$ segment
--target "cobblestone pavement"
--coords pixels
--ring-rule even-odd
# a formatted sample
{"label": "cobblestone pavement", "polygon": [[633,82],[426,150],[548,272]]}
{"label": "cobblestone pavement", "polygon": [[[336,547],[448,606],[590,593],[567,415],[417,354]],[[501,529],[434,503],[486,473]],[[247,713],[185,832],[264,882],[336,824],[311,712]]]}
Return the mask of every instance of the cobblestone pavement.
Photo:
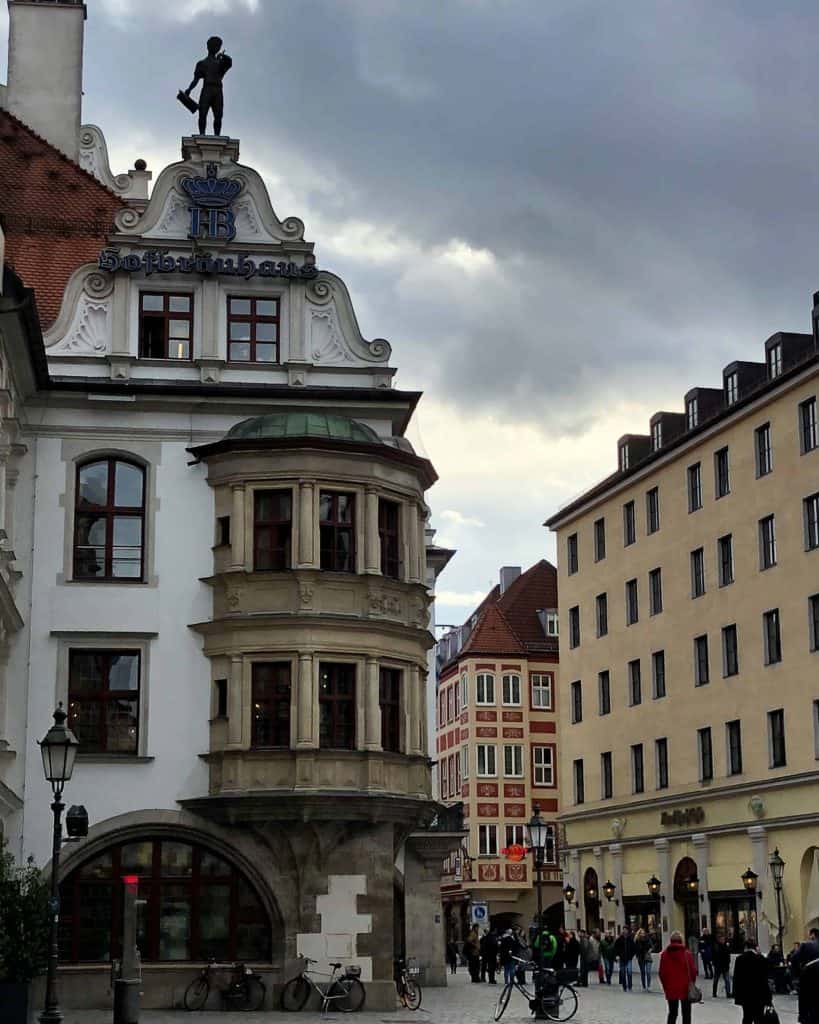
{"label": "cobblestone pavement", "polygon": [[[425,989],[421,1009],[415,1013],[400,1009],[393,1013],[381,1011],[363,1012],[356,1015],[329,1013],[324,1017],[316,1012],[275,1016],[282,1020],[292,1020],[294,1024],[353,1024],[451,1024],[490,1024],[494,1017],[494,1008],[500,986],[470,983],[465,971],[459,971],[447,988]],[[654,981],[651,990],[625,993],[617,986],[600,986],[593,984],[587,989],[579,989],[580,1005],[574,1024],[665,1024],[666,1004]],[[251,1024],[255,1021],[270,1019],[271,1013],[228,1013],[212,1012],[189,1014],[183,1011],[142,1011],[140,1024],[181,1024],[186,1020],[193,1024]],[[705,1002],[693,1009],[693,1024],[740,1024],[741,1012],[733,1003],[722,996],[712,1000],[709,989],[705,988]],[[522,997],[515,991],[502,1019],[502,1024],[527,1024],[533,1019]],[[109,1024],[112,1018],[111,1012],[65,1010],[65,1024]],[[796,996],[777,996],[775,1002],[782,1024],[796,1024]]]}

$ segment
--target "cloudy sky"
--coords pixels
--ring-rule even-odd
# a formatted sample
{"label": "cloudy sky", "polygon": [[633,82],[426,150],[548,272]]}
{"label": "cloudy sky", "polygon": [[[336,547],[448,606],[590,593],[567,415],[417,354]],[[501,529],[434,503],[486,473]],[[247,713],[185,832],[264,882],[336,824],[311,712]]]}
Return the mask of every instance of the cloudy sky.
{"label": "cloudy sky", "polygon": [[614,468],[616,437],[627,431],[644,431],[654,410],[680,408],[688,387],[718,383],[722,366],[735,358],[759,358],[765,338],[778,329],[809,330],[812,291],[819,286],[819,62],[819,10],[815,3],[757,0],[139,0],[88,0],[84,119],[104,128],[116,172],[144,156],[154,171],[178,157],[179,138],[193,123],[175,99],[211,33],[221,34],[236,63],[226,83],[225,131],[242,139],[242,160],[263,172],[278,216],[300,215],[322,265],[346,278],[365,334],[390,338],[400,387],[425,390],[415,429],[442,477],[430,494],[439,541],[459,549],[441,581],[439,622],[460,622],[496,577],[498,566],[554,557],[554,540],[540,525],[548,513]]}

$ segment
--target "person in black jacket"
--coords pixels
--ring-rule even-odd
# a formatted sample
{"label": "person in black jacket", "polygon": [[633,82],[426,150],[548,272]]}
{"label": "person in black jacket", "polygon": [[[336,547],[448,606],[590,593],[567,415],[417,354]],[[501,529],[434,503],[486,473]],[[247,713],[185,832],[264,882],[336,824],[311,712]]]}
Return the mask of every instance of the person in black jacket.
{"label": "person in black jacket", "polygon": [[757,943],[753,940],[746,940],[746,950],[737,959],[734,971],[734,1002],[743,1008],[742,1024],[763,1024],[765,1007],[771,1004],[772,1000],[768,979],[768,964],[765,957],[760,954]]}
{"label": "person in black jacket", "polygon": [[636,952],[636,946],[629,927],[624,927],[614,944],[614,953],[619,962],[619,975],[620,983],[624,991],[632,991],[633,959]]}
{"label": "person in black jacket", "polygon": [[495,972],[497,968],[498,938],[493,928],[485,933],[480,942],[480,946],[481,968],[480,972],[481,982],[488,979],[488,984],[496,984]]}
{"label": "person in black jacket", "polygon": [[799,988],[798,1017],[800,1024],[819,1024],[819,957],[803,964],[801,968]]}
{"label": "person in black jacket", "polygon": [[724,938],[719,938],[716,942],[713,949],[713,987],[712,994],[715,999],[718,994],[718,984],[721,976],[724,980],[726,998],[731,998],[731,982],[730,973],[731,957],[730,950],[726,944]]}

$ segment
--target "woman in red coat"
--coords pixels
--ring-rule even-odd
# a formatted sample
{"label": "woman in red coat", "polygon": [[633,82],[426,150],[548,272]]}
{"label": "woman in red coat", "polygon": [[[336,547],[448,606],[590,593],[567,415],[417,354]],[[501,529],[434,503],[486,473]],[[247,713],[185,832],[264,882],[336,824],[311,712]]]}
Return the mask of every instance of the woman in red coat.
{"label": "woman in red coat", "polygon": [[682,1007],[682,1024],[691,1024],[691,1002],[689,998],[689,986],[696,978],[698,973],[697,964],[692,954],[686,947],[680,933],[675,931],[671,934],[669,946],[660,955],[659,976],[668,1005],[667,1024],[676,1024],[679,1008]]}

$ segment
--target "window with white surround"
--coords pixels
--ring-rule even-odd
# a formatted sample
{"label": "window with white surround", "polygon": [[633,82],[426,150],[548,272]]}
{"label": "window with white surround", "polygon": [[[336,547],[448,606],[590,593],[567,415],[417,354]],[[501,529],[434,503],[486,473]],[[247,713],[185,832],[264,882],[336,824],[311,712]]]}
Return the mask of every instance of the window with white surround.
{"label": "window with white surround", "polygon": [[460,678],[461,692],[461,707],[465,709],[468,705],[468,677],[466,673],[462,673]]}
{"label": "window with white surround", "polygon": [[467,746],[462,747],[460,752],[461,758],[461,773],[463,780],[467,780],[469,777],[469,747]]}
{"label": "window with white surround", "polygon": [[494,675],[487,673],[479,673],[476,678],[476,704],[481,705],[491,705],[495,704],[495,682]]}
{"label": "window with white surround", "polygon": [[502,679],[503,701],[504,705],[516,706],[521,704],[521,683],[520,676],[516,674],[505,674]]}
{"label": "window with white surround", "polygon": [[538,786],[550,787],[554,786],[554,750],[552,746],[541,745],[532,747],[533,771],[533,785]]}
{"label": "window with white surround", "polygon": [[758,478],[767,475],[771,472],[773,467],[772,460],[772,453],[771,430],[770,423],[766,423],[758,428],[754,431],[755,445],[756,474]]}
{"label": "window with white surround", "polygon": [[553,699],[552,676],[544,673],[532,673],[531,678],[532,704],[533,709],[553,710]]}
{"label": "window with white surround", "polygon": [[620,471],[626,471],[629,467],[629,449],[627,443],[622,443],[619,448],[619,457],[618,462]]}
{"label": "window with white surround", "polygon": [[476,747],[477,765],[476,774],[480,777],[495,777],[497,774],[496,761],[496,747],[492,744],[478,744]]}
{"label": "window with white surround", "polygon": [[819,700],[814,700],[813,707],[814,746],[815,759],[819,760]]}
{"label": "window with white surround", "polygon": [[612,751],[601,753],[601,799],[611,799],[613,796],[613,772]]}
{"label": "window with white surround", "polygon": [[440,761],[440,777],[441,795],[443,799],[447,799],[449,796],[449,782],[448,761],[448,757],[443,757]]}
{"label": "window with white surround", "polygon": [[557,610],[546,610],[545,615],[545,631],[547,636],[552,637],[557,637],[559,634],[559,614]]}
{"label": "window with white surround", "polygon": [[662,446],[662,422],[657,420],[651,427],[651,433],[652,451],[658,451]]}
{"label": "window with white surround", "polygon": [[698,426],[699,417],[698,412],[698,399],[696,397],[689,399],[686,409],[687,423],[687,429],[691,430]]}
{"label": "window with white surround", "polygon": [[736,624],[731,624],[722,628],[723,676],[727,678],[735,675],[739,673],[738,654],[738,645],[737,628]]}
{"label": "window with white surround", "polygon": [[812,397],[799,405],[799,421],[801,453],[806,454],[816,449],[819,445],[819,432],[817,428],[817,407],[816,398]]}
{"label": "window with white surround", "polygon": [[514,845],[527,846],[527,842],[525,826],[521,824],[505,825],[506,848],[510,847]]}
{"label": "window with white surround", "polygon": [[629,696],[629,706],[635,706],[640,705],[642,701],[641,668],[641,664],[639,658],[628,662]]}
{"label": "window with white surround", "polygon": [[631,745],[632,790],[633,793],[638,794],[644,792],[645,785],[644,778],[644,760],[643,743]]}
{"label": "window with white surround", "polygon": [[769,347],[767,355],[767,361],[768,375],[769,379],[774,379],[781,375],[783,366],[782,359],[782,346],[781,342],[777,342]]}
{"label": "window with white surround", "polygon": [[504,744],[504,775],[508,777],[523,777],[523,747],[519,744]]}
{"label": "window with white surround", "polygon": [[805,538],[805,546],[806,550],[814,550],[819,548],[819,491],[809,496],[803,500]]}
{"label": "window with white surround", "polygon": [[494,857],[498,856],[498,826],[494,824],[488,824],[486,825],[479,825],[479,856]]}
{"label": "window with white surround", "polygon": [[735,404],[738,398],[738,375],[735,371],[725,376],[724,387],[725,399],[728,406]]}

